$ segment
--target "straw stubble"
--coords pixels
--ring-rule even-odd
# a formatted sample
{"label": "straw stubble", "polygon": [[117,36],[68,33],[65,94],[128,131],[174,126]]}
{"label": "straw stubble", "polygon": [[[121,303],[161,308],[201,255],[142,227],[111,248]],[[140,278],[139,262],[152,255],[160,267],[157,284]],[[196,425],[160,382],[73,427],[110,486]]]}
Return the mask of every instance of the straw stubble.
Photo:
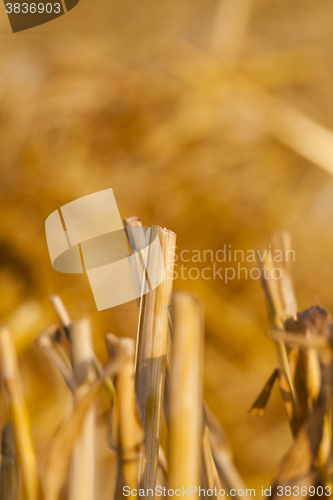
{"label": "straw stubble", "polygon": [[[170,385],[170,409],[169,413],[170,421],[169,480],[169,485],[173,490],[194,487],[198,487],[200,483],[201,467],[200,468],[201,456],[202,428],[203,422],[201,376],[203,352],[203,308],[199,299],[186,292],[178,291],[173,294],[172,310],[173,314],[173,328],[172,351]],[[197,493],[191,495],[198,499]]]}
{"label": "straw stubble", "polygon": [[[115,379],[116,399],[111,411],[111,419],[110,423],[111,431],[109,440],[112,448],[116,451],[118,458],[118,469],[115,499],[122,498],[122,489],[125,485],[129,487],[131,491],[137,488],[138,467],[143,438],[143,431],[140,420],[134,384],[134,361],[135,347],[134,340],[129,338],[120,338],[112,334],[107,334],[106,339],[110,362],[114,362],[119,357],[119,353],[123,352],[127,354],[127,360],[124,364],[122,369]],[[128,500],[134,499],[131,493]]]}
{"label": "straw stubble", "polygon": [[[74,447],[71,466],[70,487],[70,500],[92,500],[94,497],[94,477],[95,455],[95,411],[92,403],[84,419],[81,430]],[[71,332],[73,373],[78,385],[77,389],[73,392],[74,402],[76,405],[90,392],[92,383],[96,377],[93,365],[93,354],[89,319],[84,319],[77,322],[72,322]]]}
{"label": "straw stubble", "polygon": [[38,496],[38,490],[37,467],[35,453],[33,446],[31,435],[29,419],[22,391],[17,358],[12,336],[7,327],[1,325],[0,330],[0,346],[2,378],[7,397],[8,411],[9,417],[13,423],[14,434],[18,457],[19,468],[22,479],[23,492],[25,500],[37,500]]}
{"label": "straw stubble", "polygon": [[[159,237],[162,253],[151,250],[147,253],[146,259],[148,269],[150,261],[158,260],[154,265],[155,269],[164,274],[164,278],[161,284],[141,298],[138,331],[136,364],[135,371],[135,384],[144,432],[144,449],[140,459],[139,486],[144,489],[155,488],[158,461],[165,378],[167,353],[169,340],[169,328],[167,308],[171,300],[174,261],[175,255],[176,234],[169,230],[154,226],[153,228]],[[155,237],[152,230],[151,237]]]}

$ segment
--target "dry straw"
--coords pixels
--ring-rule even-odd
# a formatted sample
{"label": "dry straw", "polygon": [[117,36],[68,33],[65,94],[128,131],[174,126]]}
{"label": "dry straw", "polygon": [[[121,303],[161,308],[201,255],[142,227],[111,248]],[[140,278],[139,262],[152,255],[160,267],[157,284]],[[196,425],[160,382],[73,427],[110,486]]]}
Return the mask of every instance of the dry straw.
{"label": "dry straw", "polygon": [[[127,359],[118,375],[115,379],[115,387],[117,395],[116,401],[112,408],[111,415],[111,422],[110,443],[112,448],[117,452],[118,460],[118,471],[115,498],[121,498],[122,489],[124,485],[129,486],[131,491],[137,488],[137,484],[139,460],[143,441],[143,431],[140,420],[134,384],[134,363],[135,347],[133,339],[125,338],[119,338],[112,334],[107,334],[106,339],[110,362],[113,363],[119,356],[119,352],[123,352],[127,354]],[[129,496],[130,500],[135,497]]]}
{"label": "dry straw", "polygon": [[[67,338],[70,342],[71,350],[71,365],[69,362],[64,351],[59,343],[59,334],[56,326],[51,327],[40,336],[39,343],[43,348],[50,359],[59,370],[72,392],[74,407],[89,394],[93,382],[96,378],[95,361],[92,344],[89,319],[85,319],[72,323],[62,300],[57,296],[52,296],[50,300]],[[91,406],[84,417],[81,430],[77,437],[73,450],[70,470],[69,493],[69,498],[74,500],[78,498],[85,500],[92,500],[94,496],[95,440],[95,414],[92,402]]]}
{"label": "dry straw", "polygon": [[230,494],[230,490],[233,489],[236,491],[235,498],[239,498],[237,492],[240,490],[245,490],[246,486],[243,480],[233,462],[233,456],[231,447],[219,421],[209,408],[205,404],[205,411],[206,419],[209,430],[209,439],[212,453],[216,467],[219,479],[223,488]]}
{"label": "dry straw", "polygon": [[42,482],[43,486],[44,498],[48,500],[57,500],[62,486],[68,473],[69,464],[74,446],[81,432],[84,422],[93,402],[100,393],[105,383],[106,377],[114,378],[122,369],[124,364],[127,360],[126,353],[120,352],[118,358],[106,364],[103,369],[103,375],[98,378],[91,386],[90,391],[79,400],[75,405],[73,411],[66,421],[64,422],[55,438],[52,440],[49,452],[47,456]]}
{"label": "dry straw", "polygon": [[38,496],[38,484],[36,459],[31,436],[29,419],[25,403],[23,396],[16,353],[12,337],[7,327],[1,325],[0,330],[0,342],[1,372],[2,382],[6,393],[7,407],[9,419],[13,422],[13,427],[18,458],[20,474],[22,478],[22,483],[24,494],[26,500],[37,500]]}
{"label": "dry straw", "polygon": [[[67,357],[61,345],[57,342],[52,342],[52,346],[51,348],[49,340],[45,340],[43,347],[46,349],[48,355],[61,372],[63,375],[67,384],[71,389],[71,383],[75,388],[76,382],[72,375],[72,380],[66,380],[69,377],[68,370],[65,365],[69,366]],[[51,295],[50,300],[51,304],[63,330],[69,342],[71,343],[71,338],[72,322],[67,310],[61,298],[57,295]],[[93,366],[98,376],[103,377],[103,367],[92,349],[91,353]],[[112,402],[115,395],[114,387],[112,382],[108,377],[105,378],[104,387]],[[57,327],[55,332],[49,331],[44,333],[49,333],[49,337],[53,337],[53,340],[58,340],[58,331]]]}
{"label": "dry straw", "polygon": [[[70,491],[70,499],[75,500],[92,500],[94,497],[94,479],[95,457],[95,411],[92,403],[83,421],[80,435],[78,437],[74,447],[71,468]],[[92,344],[90,326],[88,318],[72,323],[71,336],[73,375],[78,385],[73,394],[75,404],[77,404],[90,392],[92,383],[96,377],[95,371],[93,367]]]}
{"label": "dry straw", "polygon": [[[156,235],[149,231],[148,242],[139,218],[131,218],[125,223],[131,253],[140,255],[136,272],[142,268],[138,283],[141,289],[149,277],[146,270],[153,259],[162,283],[146,295],[141,295],[136,348],[132,339],[106,335],[109,360],[103,367],[93,352],[90,325],[88,319],[72,322],[60,298],[55,296],[50,299],[61,325],[53,324],[43,332],[38,341],[50,360],[62,375],[73,395],[73,410],[52,441],[46,458],[40,493],[38,485],[35,454],[32,443],[13,341],[8,328],[0,327],[1,378],[7,403],[7,424],[3,432],[0,477],[0,500],[18,500],[21,482],[25,500],[39,500],[42,492],[45,500],[58,500],[65,481],[69,477],[68,497],[72,500],[93,500],[95,492],[95,401],[104,386],[109,392],[111,407],[108,434],[109,445],[117,452],[117,476],[114,499],[123,498],[123,485],[133,489],[155,490],[158,465],[169,487],[174,490],[196,486],[218,491],[223,488],[230,497],[230,489],[247,489],[233,463],[231,450],[220,424],[204,402],[202,387],[203,341],[203,305],[197,297],[184,291],[171,292],[176,234],[156,226]],[[317,306],[298,313],[291,273],[291,263],[285,258],[291,247],[288,233],[275,233],[273,237],[273,250],[280,250],[284,259],[280,262],[281,280],[273,279],[270,262],[266,262],[266,277],[263,281],[270,321],[270,336],[277,344],[282,366],[273,371],[250,411],[255,415],[263,415],[275,381],[279,383],[294,441],[277,468],[272,483],[272,500],[288,499],[277,491],[277,486],[324,487],[331,482],[333,467],[332,436],[332,323],[327,310]],[[167,461],[160,444],[161,421],[163,408],[169,432]],[[155,236],[159,238],[162,254],[149,246]],[[69,342],[71,357],[70,361],[62,344],[66,337]],[[130,231],[131,227],[139,228],[138,232]],[[220,499],[219,492],[212,497]]]}
{"label": "dry straw", "polygon": [[[283,260],[280,264],[280,269],[283,276],[279,281],[272,276],[272,266],[278,263],[270,261],[267,253],[262,266],[266,268],[266,273],[262,268],[262,283],[266,298],[269,319],[271,327],[283,330],[284,326],[283,320],[289,315],[295,317],[297,310],[297,304],[294,292],[291,276],[291,264],[287,257],[287,252],[291,247],[291,240],[289,234],[285,233],[274,233],[273,238],[273,250],[277,250],[281,251]],[[277,339],[276,344],[277,350],[281,366],[288,381],[294,398],[296,398],[296,394],[286,347],[282,339]]]}
{"label": "dry straw", "polygon": [[[263,282],[266,295],[271,325],[271,337],[284,347],[290,375],[285,370],[275,369],[250,411],[257,415],[262,415],[267,404],[274,382],[278,380],[294,440],[292,445],[278,467],[273,482],[272,499],[288,497],[277,490],[277,486],[313,487],[324,487],[330,479],[330,460],[332,445],[331,404],[328,396],[332,397],[332,325],[327,311],[319,306],[312,307],[302,312],[297,312],[295,295],[290,273],[290,263],[286,259],[286,250],[290,248],[290,236],[286,233],[272,235],[274,247],[282,249],[284,258],[280,265],[282,276],[278,282],[270,276]],[[292,398],[291,387],[294,392]]]}
{"label": "dry straw", "polygon": [[0,500],[18,500],[19,496],[19,479],[18,466],[12,426],[9,421],[5,426],[2,433],[1,454],[0,483]]}
{"label": "dry straw", "polygon": [[[211,435],[205,413],[203,398],[201,393],[201,415],[200,417],[202,422],[200,447],[200,459],[202,463],[200,480],[206,489],[222,488],[219,475],[211,449]],[[223,484],[228,490],[234,486],[243,486],[243,483],[238,473],[235,469],[230,456],[220,445],[222,441],[221,437],[217,438],[218,432],[216,426],[215,431],[215,448],[216,454],[220,467],[220,475],[223,479]],[[141,227],[141,220],[137,217],[132,217],[123,221],[125,225],[128,237],[129,245],[133,254],[141,251],[145,244],[144,231],[131,230],[131,226]],[[173,348],[172,343],[169,338],[167,349],[166,371],[164,393],[164,412],[167,425],[170,429],[170,418],[169,414],[171,405],[170,386],[172,374],[171,369],[171,351]],[[168,476],[168,466],[162,449],[160,446],[158,456],[158,464],[166,479]],[[137,344],[137,353],[141,352],[142,348],[141,342],[142,338],[141,332],[143,327],[143,323],[144,315],[140,314],[139,325],[139,336]],[[168,258],[168,265],[173,267],[173,260],[174,242],[167,252]],[[169,329],[172,330],[172,320],[170,316],[169,308],[166,308]],[[146,301],[150,297],[141,297],[142,302],[141,309],[145,311]],[[156,447],[154,452],[155,465],[156,463]],[[141,259],[143,260],[145,255],[143,250]],[[150,481],[150,487],[152,487],[153,481]],[[201,326],[203,329],[203,322]]]}
{"label": "dry straw", "polygon": [[[176,242],[176,235],[172,231],[154,226],[160,241],[162,251],[155,254],[154,250],[147,252],[146,261],[149,268],[149,260],[158,259],[157,266],[158,272],[164,273],[164,279],[159,286],[142,297],[140,307],[137,343],[137,351],[135,373],[136,390],[144,432],[144,449],[141,456],[139,478],[140,489],[155,488],[158,460],[160,437],[167,355],[169,340],[169,327],[167,309],[171,301],[174,254]],[[150,238],[154,238],[153,231]]]}
{"label": "dry straw", "polygon": [[[202,425],[202,391],[201,386],[203,355],[203,307],[198,298],[185,292],[178,291],[173,294],[172,301],[173,323],[172,354],[170,384],[169,417],[170,439],[169,448],[169,485],[174,490],[183,488],[188,489],[192,486],[199,486],[201,477]],[[199,497],[196,492],[194,498]]]}
{"label": "dry straw", "polygon": [[56,339],[58,334],[58,325],[52,325],[43,332],[37,340],[37,344],[42,348],[51,362],[58,370],[61,374],[68,387],[72,392],[76,391],[78,384],[74,377],[72,367],[69,361],[59,343]]}

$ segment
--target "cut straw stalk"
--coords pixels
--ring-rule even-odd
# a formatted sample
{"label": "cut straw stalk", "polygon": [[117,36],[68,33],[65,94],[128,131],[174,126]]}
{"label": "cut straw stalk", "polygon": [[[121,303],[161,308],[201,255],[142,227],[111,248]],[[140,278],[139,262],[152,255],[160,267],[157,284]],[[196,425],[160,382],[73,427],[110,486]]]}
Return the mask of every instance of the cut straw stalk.
{"label": "cut straw stalk", "polygon": [[135,380],[136,390],[144,432],[144,449],[141,455],[139,477],[140,488],[155,488],[158,460],[165,379],[166,363],[169,339],[169,329],[167,309],[171,299],[173,271],[175,254],[176,234],[169,230],[154,226],[160,241],[162,253],[151,250],[147,256],[148,264],[150,260],[159,259],[157,266],[159,272],[164,273],[164,280],[159,286],[142,297],[140,305],[136,359]]}
{"label": "cut straw stalk", "polygon": [[9,419],[13,422],[13,426],[18,457],[19,468],[22,479],[23,492],[26,500],[37,500],[38,496],[38,485],[36,459],[31,437],[29,420],[27,411],[23,397],[16,353],[12,337],[7,327],[1,325],[0,330],[0,349],[1,361],[2,379],[7,396]]}
{"label": "cut straw stalk", "polygon": [[68,339],[70,341],[71,320],[65,307],[60,296],[56,295],[52,295],[50,298],[50,301],[54,311]]}
{"label": "cut straw stalk", "polygon": [[[284,326],[283,319],[286,315],[286,311],[283,299],[281,287],[277,280],[272,277],[271,269],[272,264],[266,254],[262,264],[264,272],[262,272],[262,284],[266,299],[269,320],[271,328],[275,329],[284,330]],[[276,340],[276,347],[280,363],[284,371],[292,391],[293,396],[296,402],[296,395],[288,357],[285,344],[282,340]],[[290,293],[291,288],[287,289]],[[284,281],[285,285],[287,282],[285,279]]]}
{"label": "cut straw stalk", "polygon": [[[136,215],[128,218],[123,219],[124,224],[128,241],[132,255],[137,254],[139,255],[138,265],[139,269],[136,268],[131,271],[135,282],[139,279],[138,289],[141,292],[142,287],[143,273],[141,269],[145,269],[145,253],[146,241],[145,230],[142,224],[142,219]],[[169,383],[170,363],[170,354],[171,344],[170,340],[168,346],[167,361],[164,394],[164,413],[167,425],[169,425],[168,412],[168,398],[167,396]],[[168,462],[163,450],[160,445],[159,449],[158,462],[158,466],[167,481],[168,476]],[[169,310],[167,310],[170,331],[171,329]],[[138,300],[139,308],[142,296],[140,296]],[[136,359],[137,357],[138,344],[137,342],[136,351]]]}
{"label": "cut straw stalk", "polygon": [[[66,335],[67,339],[71,342],[71,336],[72,322],[66,308],[63,303],[61,297],[57,295],[50,296],[50,301],[56,315]],[[47,353],[49,357],[58,358],[53,360],[60,371],[62,372],[61,366],[62,364],[61,360],[57,354],[61,354],[59,356],[65,360],[65,355],[63,351],[59,345],[57,348],[52,350],[53,352],[49,349]],[[112,382],[109,377],[105,377],[104,387],[110,398],[112,402],[115,395],[114,387]],[[103,368],[100,362],[92,350],[91,353],[93,360],[93,365],[96,372],[99,377],[103,376]],[[62,375],[66,375],[67,371]],[[66,384],[67,382],[66,378],[65,376]]]}
{"label": "cut straw stalk", "polygon": [[[145,269],[145,249],[146,245],[145,238],[145,231],[142,225],[142,219],[136,215],[128,218],[123,219],[124,224],[128,241],[132,255],[138,253],[140,256],[140,261],[143,269]],[[166,376],[164,394],[164,412],[167,425],[169,425],[168,412],[168,395],[167,397],[169,383],[171,342],[169,341],[168,347],[166,371]],[[171,331],[171,323],[169,310],[167,307],[167,311],[170,331]],[[140,292],[142,288],[143,272],[140,273],[141,281],[139,286]],[[139,274],[138,270],[133,270],[135,275],[134,277],[134,281]],[[137,359],[137,354],[139,343],[137,343],[136,350],[136,357]],[[140,307],[141,296],[138,301]],[[141,321],[144,316],[140,316]],[[143,328],[139,325],[139,329]],[[160,456],[161,454],[161,448],[160,450]]]}
{"label": "cut straw stalk", "polygon": [[17,458],[16,453],[12,426],[11,422],[7,422],[2,432],[1,455],[0,482],[0,500],[18,500],[19,496],[19,479]]}
{"label": "cut straw stalk", "polygon": [[[115,380],[116,396],[116,403],[111,412],[113,432],[111,434],[111,439],[112,447],[117,450],[118,458],[118,469],[116,491],[116,498],[122,498],[122,489],[124,485],[129,486],[131,491],[137,488],[138,470],[139,461],[143,440],[143,430],[140,422],[134,384],[134,366],[135,344],[132,338],[119,338],[112,334],[108,334],[106,340],[110,362],[114,362],[119,356],[119,352],[124,352],[127,356],[123,368],[119,373]],[[129,499],[134,499],[130,493]]]}
{"label": "cut straw stalk", "polygon": [[77,383],[73,375],[72,368],[65,354],[58,344],[54,340],[54,329],[57,327],[53,325],[43,332],[37,340],[37,344],[42,348],[49,359],[62,375],[69,389],[73,392],[77,389]]}
{"label": "cut straw stalk", "polygon": [[[92,500],[94,497],[94,474],[95,452],[95,411],[92,403],[84,419],[81,431],[75,444],[72,458],[70,484],[70,500]],[[88,319],[84,319],[77,322],[72,323],[71,328],[72,359],[73,369],[73,373],[78,386],[73,395],[75,406],[90,392],[92,383],[96,377],[93,367],[92,342],[91,337],[90,324]]]}
{"label": "cut straw stalk", "polygon": [[[170,386],[170,439],[169,462],[169,485],[173,490],[200,486],[200,463],[201,459],[202,419],[203,414],[202,405],[201,377],[203,344],[203,308],[201,302],[194,296],[186,292],[177,291],[173,295],[172,307],[174,328],[173,335]],[[197,492],[194,498],[198,498]]]}
{"label": "cut straw stalk", "polygon": [[[237,491],[241,489],[246,490],[246,486],[242,478],[234,465],[232,457],[232,450],[219,421],[209,408],[205,404],[205,411],[209,432],[210,443],[212,452],[220,480],[223,486],[230,494],[230,490],[233,489]],[[236,495],[236,500],[240,497]]]}

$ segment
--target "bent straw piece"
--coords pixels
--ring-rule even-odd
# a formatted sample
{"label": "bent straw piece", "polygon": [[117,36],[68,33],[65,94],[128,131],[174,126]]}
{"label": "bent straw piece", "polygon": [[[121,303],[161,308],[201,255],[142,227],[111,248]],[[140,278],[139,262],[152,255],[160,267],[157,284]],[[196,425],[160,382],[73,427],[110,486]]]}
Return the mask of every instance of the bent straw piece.
{"label": "bent straw piece", "polygon": [[321,393],[316,403],[314,410],[300,430],[295,440],[281,461],[276,471],[273,482],[271,498],[275,500],[279,498],[287,499],[287,494],[282,496],[277,488],[279,486],[293,485],[307,488],[314,485],[322,485],[324,490],[325,485],[318,468],[314,465],[320,449],[325,418],[327,413],[328,401],[326,387]]}
{"label": "bent straw piece", "polygon": [[[71,466],[70,485],[70,499],[75,500],[92,500],[94,497],[94,475],[95,453],[95,411],[92,404],[84,418],[80,435],[78,436],[74,447]],[[96,379],[95,371],[93,367],[92,344],[89,319],[85,319],[72,323],[71,328],[72,361],[73,365],[73,373],[78,386],[73,395],[75,404],[82,400],[90,392],[92,382]]]}
{"label": "bent straw piece", "polygon": [[[158,459],[165,378],[167,353],[169,338],[169,329],[166,308],[170,303],[172,290],[173,270],[175,254],[176,233],[153,225],[159,238],[162,252],[155,252],[151,247],[147,257],[149,262],[154,259],[160,259],[155,263],[159,273],[164,273],[164,278],[161,284],[156,288],[142,297],[140,307],[137,342],[137,351],[135,373],[135,383],[142,422],[145,434],[144,441],[144,450],[141,455],[139,478],[140,488],[155,489]],[[153,231],[149,234],[154,237]]]}
{"label": "bent straw piece", "polygon": [[[202,440],[202,476],[201,474],[204,489],[207,490],[211,489],[214,493],[212,498],[217,499],[221,498],[220,492],[221,488],[221,484],[218,472],[214,461],[210,444],[209,433],[208,426],[204,416],[204,422]],[[235,498],[238,500],[238,496],[236,494]],[[206,493],[205,497],[209,496]],[[215,496],[215,492],[217,492]]]}
{"label": "bent straw piece", "polygon": [[19,496],[19,476],[17,459],[14,441],[13,430],[11,422],[7,422],[3,429],[2,435],[1,450],[0,486],[0,500],[18,500]]}
{"label": "bent straw piece", "polygon": [[15,439],[18,456],[19,467],[22,478],[23,489],[26,500],[37,500],[38,496],[38,488],[37,469],[35,453],[32,442],[29,419],[23,396],[15,348],[12,337],[7,327],[1,325],[0,330],[0,341],[1,373],[4,386],[8,399],[7,399],[10,418],[12,420]]}
{"label": "bent straw piece", "polygon": [[63,328],[67,338],[70,340],[70,338],[71,320],[65,307],[60,296],[56,295],[52,295],[49,300],[57,317]]}
{"label": "bent straw piece", "polygon": [[211,410],[205,404],[205,411],[209,432],[209,439],[212,453],[219,477],[222,485],[230,492],[231,488],[237,491],[241,489],[246,489],[246,486],[243,480],[233,462],[231,448],[220,423]]}
{"label": "bent straw piece", "polygon": [[288,381],[283,370],[280,368],[276,368],[270,376],[262,390],[249,410],[249,414],[259,417],[263,415],[271,394],[275,381],[278,381],[280,391],[283,401],[288,420],[293,437],[296,438],[297,435],[304,422],[299,406],[293,404],[292,392]]}
{"label": "bent straw piece", "polygon": [[271,329],[268,333],[268,336],[275,341],[280,340],[287,344],[290,344],[306,348],[311,348],[315,349],[319,351],[324,351],[331,352],[332,348],[332,344],[326,338],[320,337],[305,337],[303,332],[297,332],[293,333],[288,331],[283,331],[275,329]]}
{"label": "bent straw piece", "polygon": [[[171,364],[169,414],[170,419],[169,470],[169,485],[173,490],[194,487],[199,488],[201,469],[202,433],[203,418],[201,385],[203,357],[203,307],[201,301],[195,296],[183,291],[175,291],[172,297],[173,326],[174,326]],[[198,498],[198,494],[194,493],[195,498]]]}
{"label": "bent straw piece", "polygon": [[57,345],[52,339],[52,335],[49,328],[44,331],[36,341],[37,345],[41,347],[54,366],[56,367],[63,377],[69,389],[73,392],[77,389],[77,383],[73,375],[73,372],[69,362],[62,351],[60,353]]}
{"label": "bent straw piece", "polygon": [[[270,263],[266,254],[263,260],[262,272],[261,274],[262,278],[261,280],[266,299],[267,306],[270,325],[273,328],[284,330],[283,318],[284,308],[279,286],[276,279],[273,278],[270,269]],[[282,340],[278,340],[275,342],[280,363],[284,371],[290,385],[295,402],[297,401],[297,397],[295,389],[287,353],[285,344]]]}
{"label": "bent straw piece", "polygon": [[[51,295],[50,300],[51,304],[66,334],[67,339],[71,342],[70,334],[72,325],[72,322],[66,308],[63,303],[61,297],[57,295]],[[115,395],[114,387],[112,382],[109,378],[105,378],[104,387],[110,398],[112,402]],[[98,376],[102,376],[102,368],[101,364],[96,356],[94,352],[92,352],[93,361],[93,365],[95,369]],[[64,354],[60,346],[58,348],[59,354],[63,355]]]}
{"label": "bent straw piece", "polygon": [[[138,469],[139,461],[143,440],[143,431],[139,417],[139,411],[136,398],[134,383],[134,363],[135,347],[134,340],[129,338],[119,338],[112,334],[108,334],[106,340],[110,362],[114,362],[121,351],[127,353],[127,360],[122,369],[117,376],[115,380],[115,386],[117,395],[115,407],[111,410],[117,414],[115,415],[117,426],[114,437],[116,441],[115,446],[119,460],[116,491],[117,493],[116,498],[121,496],[122,489],[124,485],[129,486],[131,491],[137,488]],[[134,498],[131,494],[129,498]]]}
{"label": "bent straw piece", "polygon": [[[110,378],[106,377],[104,384],[104,388],[108,395],[112,404],[114,403],[115,399],[115,389],[113,383]],[[97,376],[100,377],[103,375],[103,366],[97,357],[97,356],[93,355],[93,359],[92,362],[96,372]]]}

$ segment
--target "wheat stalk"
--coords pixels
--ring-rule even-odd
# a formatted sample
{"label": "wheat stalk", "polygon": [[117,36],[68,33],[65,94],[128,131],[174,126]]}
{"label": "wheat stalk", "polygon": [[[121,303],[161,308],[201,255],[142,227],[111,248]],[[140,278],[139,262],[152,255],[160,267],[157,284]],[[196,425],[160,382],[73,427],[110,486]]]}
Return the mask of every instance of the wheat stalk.
{"label": "wheat stalk", "polygon": [[[164,273],[164,279],[158,287],[142,297],[140,308],[135,375],[136,390],[144,431],[144,450],[141,456],[139,478],[140,488],[149,489],[155,489],[159,449],[166,366],[166,362],[169,338],[169,331],[168,318],[166,309],[171,300],[173,271],[176,236],[172,231],[154,226],[156,232],[159,239],[162,252],[149,250],[146,260],[148,265],[156,259],[155,265],[159,273]],[[150,239],[154,238],[153,231]]]}
{"label": "wheat stalk", "polygon": [[[188,489],[192,486],[198,488],[200,483],[201,465],[202,403],[201,385],[203,353],[203,308],[201,302],[194,296],[185,292],[178,291],[173,293],[172,300],[173,326],[172,351],[170,385],[170,406],[169,415],[170,419],[169,470],[169,484],[172,489]],[[195,491],[194,498],[198,498],[198,493]]]}
{"label": "wheat stalk", "polygon": [[[117,451],[118,459],[118,470],[116,490],[116,498],[121,497],[121,492],[124,485],[129,486],[131,491],[137,487],[138,471],[139,459],[143,441],[143,430],[140,421],[139,414],[134,385],[134,366],[135,344],[132,338],[119,338],[112,334],[107,334],[106,339],[110,362],[113,362],[119,356],[119,352],[125,352],[127,355],[127,359],[118,375],[115,379],[116,398],[116,402],[111,411],[112,419],[116,421],[111,423],[114,430],[112,437],[112,447]],[[128,497],[133,500],[132,494]]]}
{"label": "wheat stalk", "polygon": [[[95,411],[92,404],[85,417],[82,426],[81,432],[77,439],[74,447],[71,467],[70,484],[70,499],[75,500],[92,500],[94,497],[94,479],[95,457]],[[91,385],[96,377],[93,366],[92,345],[90,326],[89,319],[85,319],[72,323],[71,332],[72,360],[73,370],[73,374],[78,386],[73,394],[73,398],[76,405],[88,394],[91,389]]]}
{"label": "wheat stalk", "polygon": [[0,482],[0,500],[18,500],[19,496],[19,479],[18,466],[12,426],[11,422],[7,422],[2,432],[1,455]]}
{"label": "wheat stalk", "polygon": [[7,404],[9,417],[13,424],[16,445],[18,456],[19,468],[22,479],[23,492],[26,500],[37,500],[38,496],[38,484],[36,459],[31,436],[29,418],[23,396],[19,371],[16,353],[12,337],[7,327],[1,325],[0,330],[0,348],[2,379],[7,397]]}

